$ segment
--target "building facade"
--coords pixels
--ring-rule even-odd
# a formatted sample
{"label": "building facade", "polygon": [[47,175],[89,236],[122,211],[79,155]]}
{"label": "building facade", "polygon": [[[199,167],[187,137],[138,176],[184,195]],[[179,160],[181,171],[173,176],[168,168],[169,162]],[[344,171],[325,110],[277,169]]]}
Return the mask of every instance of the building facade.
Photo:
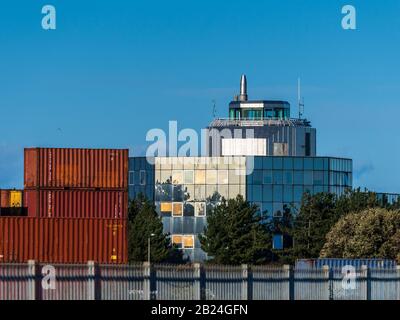
{"label": "building facade", "polygon": [[231,199],[241,195],[250,202],[258,205],[259,213],[271,217],[281,217],[286,207],[296,214],[300,206],[302,197],[305,192],[311,193],[328,192],[340,195],[348,188],[352,188],[352,160],[329,157],[318,157],[316,150],[316,131],[307,119],[290,118],[290,104],[285,101],[257,100],[248,100],[246,76],[241,76],[240,93],[229,105],[229,119],[215,119],[207,128],[206,157],[157,157],[147,159],[143,157],[129,158],[129,196],[134,199],[140,192],[154,202],[158,213],[162,218],[165,232],[171,234],[172,242],[179,246],[192,261],[203,261],[208,257],[201,249],[199,237],[206,225],[207,213],[223,199]]}
{"label": "building facade", "polygon": [[154,201],[157,211],[162,218],[165,233],[170,233],[173,243],[179,246],[192,261],[202,261],[207,258],[200,245],[199,236],[203,231],[206,224],[207,214],[215,205],[219,204],[222,198],[231,199],[241,195],[250,202],[258,205],[261,214],[271,217],[277,217],[281,216],[285,207],[290,209],[295,213],[299,209],[303,193],[308,191],[312,194],[327,192],[342,194],[346,188],[352,188],[352,160],[326,157],[236,157],[156,157],[148,160],[144,157],[130,158],[129,181],[129,198],[135,198],[139,193],[143,193],[148,198]]}

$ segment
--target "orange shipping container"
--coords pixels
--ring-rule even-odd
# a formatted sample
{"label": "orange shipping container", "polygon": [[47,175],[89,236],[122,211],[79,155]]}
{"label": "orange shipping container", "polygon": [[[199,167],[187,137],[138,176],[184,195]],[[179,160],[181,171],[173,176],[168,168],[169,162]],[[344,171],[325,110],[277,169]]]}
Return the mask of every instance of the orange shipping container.
{"label": "orange shipping container", "polygon": [[128,193],[125,191],[112,190],[104,191],[82,190],[24,190],[24,207],[28,207],[28,216],[32,217],[73,218],[110,218],[123,219],[127,217],[128,205]]}
{"label": "orange shipping container", "polygon": [[24,263],[30,260],[49,263],[85,263],[90,260],[99,263],[127,263],[127,250],[126,221],[121,219],[84,219],[50,218],[12,217],[0,217],[0,262],[19,262]]}
{"label": "orange shipping container", "polygon": [[24,151],[24,188],[78,188],[127,189],[128,185],[128,149],[85,149],[63,148],[26,148]]}
{"label": "orange shipping container", "polygon": [[10,190],[0,190],[0,207],[6,208],[4,207],[10,207]]}

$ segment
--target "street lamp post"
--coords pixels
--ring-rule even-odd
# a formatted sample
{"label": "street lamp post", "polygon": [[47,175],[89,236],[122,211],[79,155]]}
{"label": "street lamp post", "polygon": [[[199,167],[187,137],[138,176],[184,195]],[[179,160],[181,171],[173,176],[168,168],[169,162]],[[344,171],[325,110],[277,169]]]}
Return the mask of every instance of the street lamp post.
{"label": "street lamp post", "polygon": [[155,235],[153,232],[148,238],[148,263],[150,264],[151,248],[151,237],[155,236]]}

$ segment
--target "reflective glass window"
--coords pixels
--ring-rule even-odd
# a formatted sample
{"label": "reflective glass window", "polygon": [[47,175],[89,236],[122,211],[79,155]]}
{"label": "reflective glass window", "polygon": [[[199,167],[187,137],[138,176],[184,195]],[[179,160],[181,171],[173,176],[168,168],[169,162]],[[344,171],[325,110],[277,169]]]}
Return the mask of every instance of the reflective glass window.
{"label": "reflective glass window", "polygon": [[172,184],[183,184],[183,171],[181,170],[172,170]]}
{"label": "reflective glass window", "polygon": [[283,204],[281,203],[274,202],[273,205],[273,216],[276,217],[282,217],[283,213]]}
{"label": "reflective glass window", "polygon": [[313,171],[307,170],[308,171],[304,171],[304,184],[307,185],[312,185],[313,183]]}
{"label": "reflective glass window", "polygon": [[273,160],[273,169],[283,169],[283,161],[282,157],[274,157]]}
{"label": "reflective glass window", "polygon": [[253,200],[254,202],[258,202],[262,201],[262,186],[260,185],[253,185]]}
{"label": "reflective glass window", "polygon": [[263,191],[263,200],[264,202],[268,202],[273,201],[273,198],[272,185],[265,185],[262,187]]}
{"label": "reflective glass window", "polygon": [[303,194],[303,186],[294,186],[293,191],[293,198],[295,202],[301,202]]}
{"label": "reflective glass window", "polygon": [[172,203],[170,202],[161,202],[160,207],[160,211],[163,213],[172,212]]}
{"label": "reflective glass window", "polygon": [[264,203],[262,204],[262,208],[263,212],[265,215],[272,216],[273,212],[273,206],[272,202],[267,202],[269,203]]}
{"label": "reflective glass window", "polygon": [[184,199],[185,201],[194,200],[194,185],[190,184],[192,185],[185,185],[184,190]]}
{"label": "reflective glass window", "polygon": [[283,168],[287,170],[289,169],[289,170],[293,169],[293,158],[289,157],[285,157],[283,160]]}
{"label": "reflective glass window", "polygon": [[172,186],[173,196],[173,200],[176,201],[183,201],[184,199],[184,189],[183,185],[174,185]]}
{"label": "reflective glass window", "polygon": [[129,185],[133,185],[135,184],[134,177],[134,171],[129,171]]}
{"label": "reflective glass window", "polygon": [[226,199],[229,199],[229,190],[228,185],[219,185],[218,187],[218,191],[221,196],[222,197]]}
{"label": "reflective glass window", "polygon": [[206,198],[206,190],[205,185],[195,185],[195,200],[205,200]]}
{"label": "reflective glass window", "polygon": [[195,215],[198,216],[205,216],[206,214],[206,203],[204,202],[196,202],[195,205]]}
{"label": "reflective glass window", "polygon": [[164,183],[171,183],[171,170],[161,170],[161,181],[159,182]]}
{"label": "reflective glass window", "polygon": [[263,173],[263,184],[272,184],[273,180],[272,179],[272,171],[270,170],[264,170]]}
{"label": "reflective glass window", "polygon": [[253,184],[255,184],[259,185],[263,183],[263,171],[261,170],[254,170],[253,175]]}
{"label": "reflective glass window", "polygon": [[324,170],[324,163],[323,158],[315,158],[314,161],[314,170]]}
{"label": "reflective glass window", "polygon": [[313,170],[313,159],[311,158],[304,158],[304,170]]}
{"label": "reflective glass window", "polygon": [[194,182],[194,171],[192,170],[185,170],[184,173],[184,183],[187,184],[193,184]]}
{"label": "reflective glass window", "polygon": [[263,169],[272,169],[273,165],[272,167],[272,157],[263,157]]}
{"label": "reflective glass window", "polygon": [[217,184],[217,170],[207,170],[206,175],[207,173],[206,179],[206,183],[209,184],[213,185]]}
{"label": "reflective glass window", "polygon": [[218,184],[228,184],[228,170],[218,170]]}
{"label": "reflective glass window", "polygon": [[273,198],[274,202],[282,202],[283,200],[283,186],[281,185],[274,185],[273,188]]}
{"label": "reflective glass window", "polygon": [[323,177],[323,171],[314,171],[313,176],[314,185],[322,185],[324,184]]}
{"label": "reflective glass window", "polygon": [[240,177],[237,173],[236,170],[229,170],[229,184],[239,184],[240,182]]}
{"label": "reflective glass window", "polygon": [[297,157],[293,158],[293,168],[296,170],[303,170],[303,158],[302,158]]}
{"label": "reflective glass window", "polygon": [[205,184],[206,178],[205,180],[206,171],[204,170],[195,170],[195,184]]}
{"label": "reflective glass window", "polygon": [[283,183],[286,184],[293,184],[293,171],[289,171],[287,170],[283,172]]}
{"label": "reflective glass window", "polygon": [[194,204],[193,202],[186,202],[184,205],[184,216],[193,216],[195,215]]}
{"label": "reflective glass window", "polygon": [[282,184],[283,182],[283,172],[280,170],[274,170],[273,173],[273,184]]}
{"label": "reflective glass window", "polygon": [[294,171],[293,178],[294,184],[299,185],[303,185],[304,183],[304,172],[302,171]]}
{"label": "reflective glass window", "polygon": [[283,201],[285,202],[289,202],[289,203],[293,201],[293,190],[292,186],[284,186],[283,195]]}
{"label": "reflective glass window", "polygon": [[172,215],[175,216],[182,216],[183,214],[183,203],[179,202],[178,203],[174,202],[172,206]]}
{"label": "reflective glass window", "polygon": [[240,194],[240,190],[239,185],[229,185],[229,198],[232,199],[236,198],[238,194],[239,195]]}

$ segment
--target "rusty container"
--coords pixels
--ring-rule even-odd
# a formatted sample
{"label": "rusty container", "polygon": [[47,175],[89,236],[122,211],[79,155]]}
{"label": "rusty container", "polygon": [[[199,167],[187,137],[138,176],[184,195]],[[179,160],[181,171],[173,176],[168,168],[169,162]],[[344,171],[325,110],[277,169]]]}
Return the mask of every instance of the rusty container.
{"label": "rusty container", "polygon": [[63,189],[66,188],[76,188],[115,189],[126,190],[128,186],[128,149],[87,149],[65,148],[25,148],[24,153],[24,189],[55,188]]}
{"label": "rusty container", "polygon": [[0,191],[0,207],[4,208],[12,206],[10,204],[10,190],[7,190],[3,189],[1,190]]}
{"label": "rusty container", "polygon": [[110,190],[105,191],[83,190],[61,190],[54,189],[50,190],[24,190],[24,207],[27,207],[28,212],[28,216],[32,217],[65,218],[93,218],[124,219],[127,217],[128,205],[128,194],[126,191]]}
{"label": "rusty container", "polygon": [[111,263],[122,264],[127,263],[127,250],[126,221],[122,219],[43,218],[21,217],[0,217],[0,262],[9,263],[13,262],[24,263],[30,260],[48,263],[86,263],[90,261],[107,264]]}

